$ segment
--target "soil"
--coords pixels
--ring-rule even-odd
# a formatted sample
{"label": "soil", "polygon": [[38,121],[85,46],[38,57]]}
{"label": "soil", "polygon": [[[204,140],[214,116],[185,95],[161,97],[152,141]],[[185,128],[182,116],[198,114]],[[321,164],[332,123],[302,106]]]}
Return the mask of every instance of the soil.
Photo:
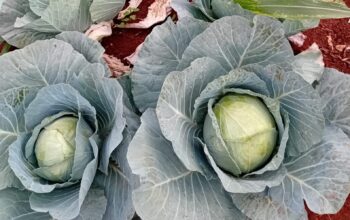
{"label": "soil", "polygon": [[350,74],[350,26],[349,19],[334,19],[330,20],[322,20],[317,28],[310,29],[302,33],[306,36],[305,41],[303,45],[299,47],[296,45],[292,45],[296,53],[297,53],[306,49],[312,45],[313,43],[317,43],[321,50],[323,54],[325,65],[329,67],[335,68],[343,72]]}
{"label": "soil", "polygon": [[[124,59],[130,55],[136,50],[137,46],[144,42],[144,41],[147,36],[151,31],[153,27],[147,29],[132,29],[114,28],[112,36],[103,39],[102,44],[106,50],[106,53],[115,57],[119,58],[123,63],[128,64],[128,61]],[[137,22],[139,21],[147,16],[148,8],[153,2],[155,0],[143,0],[139,7],[139,11],[135,13],[137,19],[133,22]],[[126,3],[125,7],[128,5]],[[118,23],[117,21],[114,22]]]}

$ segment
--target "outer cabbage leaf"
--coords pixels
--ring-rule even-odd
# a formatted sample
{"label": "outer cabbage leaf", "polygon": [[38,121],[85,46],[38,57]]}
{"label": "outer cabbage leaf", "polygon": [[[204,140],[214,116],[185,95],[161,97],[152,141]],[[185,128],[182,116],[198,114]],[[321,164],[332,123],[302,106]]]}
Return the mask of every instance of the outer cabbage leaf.
{"label": "outer cabbage leaf", "polygon": [[24,130],[24,123],[20,123],[18,115],[19,112],[15,105],[17,100],[17,93],[14,94],[8,94],[8,100],[3,100],[0,104],[0,112],[1,110],[0,119],[0,140],[1,138],[0,147],[0,180],[1,178],[0,186],[0,190],[10,187],[23,188],[20,182],[14,174],[10,167],[8,163],[8,146],[16,140],[20,134],[20,132]]}
{"label": "outer cabbage leaf", "polygon": [[125,0],[93,0],[92,5],[91,3],[90,11],[93,22],[99,22],[103,21],[112,20],[118,13],[123,7],[125,3]]}
{"label": "outer cabbage leaf", "polygon": [[270,93],[269,97],[273,98],[279,101],[281,105],[281,112],[288,114],[290,121],[290,126],[289,137],[287,145],[287,155],[296,156],[306,151],[321,141],[323,131],[325,124],[325,120],[322,111],[322,107],[319,94],[313,88],[310,84],[303,80],[302,77],[292,71],[286,71],[281,67],[275,65],[271,65],[265,68],[260,67],[256,65],[252,65],[246,68],[246,69],[258,75],[266,83]]}
{"label": "outer cabbage leaf", "polygon": [[210,177],[211,173],[201,147],[194,139],[200,135],[202,130],[201,126],[195,122],[192,118],[195,100],[208,83],[225,73],[225,70],[215,61],[209,58],[202,58],[193,62],[191,66],[181,72],[173,72],[169,74],[164,83],[160,95],[156,110],[160,126],[164,136],[172,143],[175,153],[187,169],[193,171],[197,171],[209,177]]}
{"label": "outer cabbage leaf", "polygon": [[115,1],[107,0],[57,0],[53,1],[43,0],[4,0],[4,1],[0,10],[0,36],[5,39],[8,43],[17,47],[22,48],[37,40],[49,39],[62,32],[67,31],[76,31],[83,32],[87,30],[93,23],[107,20],[111,20],[116,16],[123,6],[126,0],[119,0]]}
{"label": "outer cabbage leaf", "polygon": [[139,125],[139,117],[133,112],[127,96],[124,92],[124,117],[125,115],[127,125],[123,132],[123,141],[114,151],[111,156],[112,163],[109,166],[108,175],[98,172],[95,181],[98,185],[104,188],[105,194],[108,200],[107,208],[103,218],[107,220],[112,219],[124,219],[129,220],[135,213],[132,198],[132,190],[136,188],[139,184],[138,177],[131,172],[126,156],[129,145]]}
{"label": "outer cabbage leaf", "polygon": [[277,64],[286,62],[293,59],[293,52],[288,41],[284,36],[284,32],[281,23],[273,19],[256,15],[253,20],[253,27],[250,21],[242,17],[236,16],[230,16],[214,21],[207,29],[192,41],[183,54],[182,59],[177,69],[181,70],[189,66],[191,62],[200,57],[209,57],[219,62],[225,68],[226,72],[252,64],[259,64],[265,66],[269,64]]}
{"label": "outer cabbage leaf", "polygon": [[50,1],[48,6],[41,15],[41,19],[49,24],[60,32],[65,31],[70,31],[74,30],[82,32],[86,30],[91,24],[91,20],[90,15],[88,11],[90,6],[90,1],[82,0],[59,0],[57,1]]}
{"label": "outer cabbage leaf", "polygon": [[37,16],[41,16],[44,11],[48,8],[50,1],[51,0],[29,0],[29,4],[31,11],[35,13]]}
{"label": "outer cabbage leaf", "polygon": [[176,25],[169,19],[163,24],[154,28],[151,34],[146,39],[139,54],[131,75],[133,86],[133,93],[136,104],[140,111],[144,111],[149,107],[155,108],[161,88],[165,78],[170,72],[175,70],[181,59],[184,51],[193,38],[202,32],[207,28],[208,24],[202,21],[190,18],[186,18],[179,21]]}
{"label": "outer cabbage leaf", "polygon": [[192,2],[194,3],[194,4],[208,19],[213,20],[215,19],[215,16],[211,8],[211,4],[212,0],[196,0]]}
{"label": "outer cabbage leaf", "polygon": [[284,204],[290,209],[298,213],[305,213],[303,199],[313,212],[321,214],[326,213],[334,214],[338,212],[344,204],[347,197],[350,191],[350,140],[340,129],[333,126],[329,126],[324,130],[324,134],[322,142],[316,145],[308,151],[298,157],[292,158],[288,158],[285,163],[288,173],[281,186],[270,189],[270,194],[273,200]]}
{"label": "outer cabbage leaf", "polygon": [[98,133],[104,142],[100,152],[100,156],[99,169],[106,174],[110,156],[116,147],[122,142],[123,138],[122,132],[125,126],[125,120],[123,116],[123,89],[115,79],[107,78],[103,77],[105,72],[103,65],[97,64],[93,64],[82,70],[78,77],[72,84],[79,92],[82,95],[95,107],[99,129]]}
{"label": "outer cabbage leaf", "polygon": [[188,17],[194,17],[194,18],[206,21],[210,21],[210,18],[206,17],[201,10],[192,3],[188,1],[178,0],[172,0],[171,3],[171,7],[175,10],[180,21],[185,18]]}
{"label": "outer cabbage leaf", "polygon": [[23,17],[30,9],[29,7],[28,0],[18,0],[14,1],[10,0],[4,0],[4,1],[0,9],[0,21],[1,19],[0,28],[0,36],[4,39],[10,44],[17,47],[21,48],[28,45],[36,40],[40,40],[49,38],[53,38],[57,33],[52,33],[51,29],[50,32],[39,32],[33,29],[17,28],[14,27],[17,18]]}
{"label": "outer cabbage leaf", "polygon": [[349,101],[350,93],[350,89],[349,85],[350,81],[350,77],[349,76],[334,69],[329,69],[327,67],[320,81],[320,84],[317,88],[320,94],[322,100],[322,104],[323,112],[325,116],[327,123],[333,124],[340,128],[350,137],[350,117],[349,119],[350,111],[350,99]]}
{"label": "outer cabbage leaf", "polygon": [[136,210],[139,215],[142,219],[152,219],[156,220],[171,219],[231,219],[233,216],[238,219],[244,219],[240,212],[236,209],[227,193],[222,188],[220,182],[216,179],[208,180],[198,172],[194,172],[185,168],[174,152],[170,142],[166,140],[161,131],[154,110],[150,109],[143,114],[141,126],[130,145],[127,157],[133,172],[141,176],[141,186],[134,191],[133,197]]}
{"label": "outer cabbage leaf", "polygon": [[86,37],[82,37],[82,33],[78,32],[67,31],[60,34],[56,36],[56,39],[61,40],[68,43],[73,47],[75,51],[77,51],[85,57],[85,59],[91,63],[100,63],[105,65],[105,76],[110,76],[110,70],[106,63],[105,63],[103,58],[102,58],[105,51],[105,50],[100,43],[96,41]]}
{"label": "outer cabbage leaf", "polygon": [[5,220],[10,220],[14,219],[19,220],[47,220],[51,217],[46,213],[39,213],[34,211],[30,208],[29,199],[30,193],[27,191],[23,191],[12,188],[8,188],[0,191],[0,219]]}
{"label": "outer cabbage leaf", "polygon": [[318,82],[321,78],[323,74],[324,70],[324,65],[322,53],[318,46],[315,43],[306,50],[295,56],[295,59],[292,64],[292,67],[295,73],[296,73],[303,77],[304,80],[311,84]]}
{"label": "outer cabbage leaf", "polygon": [[248,19],[252,19],[254,15],[250,12],[244,9],[238,4],[234,3],[234,1],[230,0],[212,0],[211,3],[211,7],[214,14],[217,19],[222,18],[226,16],[230,16],[237,15],[244,17]]}
{"label": "outer cabbage leaf", "polygon": [[[72,46],[59,40],[51,39],[52,40],[41,41],[34,45],[30,45],[22,50],[17,50],[3,56],[0,60],[0,66],[3,66],[0,70],[0,78],[2,83],[0,83],[0,93],[7,90],[20,89],[20,88],[30,90],[39,88],[56,83],[63,83],[71,81],[74,74],[79,73],[85,66],[89,64],[82,55],[75,51]],[[46,51],[42,51],[44,47]],[[19,66],[22,68],[17,68]]]}
{"label": "outer cabbage leaf", "polygon": [[103,216],[106,210],[107,203],[108,203],[103,191],[103,190],[97,188],[94,188],[90,189],[88,194],[86,198],[85,199],[78,217],[73,220],[85,220],[98,219],[102,219]]}
{"label": "outer cabbage leaf", "polygon": [[180,20],[187,16],[207,21],[213,21],[220,18],[227,16],[237,15],[248,18],[252,18],[253,14],[248,11],[243,9],[240,5],[233,2],[229,0],[195,0],[191,2],[178,0],[172,1],[172,6],[179,16]]}
{"label": "outer cabbage leaf", "polygon": [[[107,198],[107,207],[102,219],[108,220],[111,219],[130,220],[134,216],[135,212],[132,199],[132,191],[134,187],[132,185],[134,181],[131,172],[126,173],[117,166],[110,166],[108,172],[108,176],[102,173],[98,173],[95,180],[100,186],[104,188],[104,193]],[[126,150],[125,153],[123,156],[126,156]]]}
{"label": "outer cabbage leaf", "polygon": [[96,114],[96,110],[87,99],[83,96],[74,88],[70,85],[64,84],[54,84],[43,88],[38,92],[35,98],[29,105],[25,113],[25,120],[26,126],[30,131],[38,125],[46,118],[57,114],[62,112],[80,113],[85,120],[89,123],[93,130],[97,130]]}
{"label": "outer cabbage leaf", "polygon": [[284,204],[278,201],[273,200],[269,195],[269,191],[267,190],[261,193],[253,193],[235,194],[231,194],[235,205],[247,215],[250,219],[259,220],[279,220],[283,219],[294,220],[307,220],[307,212],[297,213],[292,210]]}
{"label": "outer cabbage leaf", "polygon": [[273,187],[260,194],[231,194],[234,202],[240,210],[241,210],[249,217],[253,219],[293,219],[307,219],[307,214],[304,207],[304,200],[312,211],[319,214],[328,213],[337,213],[343,205],[350,190],[349,177],[349,171],[350,161],[349,163],[350,139],[339,129],[334,126],[330,126],[325,129],[322,142],[316,145],[308,151],[297,157],[293,158],[288,158],[285,164],[288,171],[286,177],[280,186]]}
{"label": "outer cabbage leaf", "polygon": [[296,34],[307,29],[313,28],[318,26],[320,21],[319,19],[305,19],[301,20],[284,20],[283,23],[284,30],[286,35],[289,36]]}

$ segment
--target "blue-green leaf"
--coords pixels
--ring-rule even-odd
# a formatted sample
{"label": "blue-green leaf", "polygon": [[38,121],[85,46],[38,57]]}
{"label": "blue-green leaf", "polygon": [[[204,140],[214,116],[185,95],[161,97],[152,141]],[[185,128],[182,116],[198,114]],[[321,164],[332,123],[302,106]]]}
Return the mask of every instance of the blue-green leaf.
{"label": "blue-green leaf", "polygon": [[258,220],[279,220],[283,219],[287,220],[308,220],[306,211],[299,213],[295,212],[284,204],[278,201],[273,200],[269,195],[268,189],[261,193],[256,193],[230,194],[233,200],[235,205],[245,214],[251,219]]}
{"label": "blue-green leaf", "polygon": [[205,175],[211,175],[207,172],[210,170],[203,154],[201,146],[193,140],[200,135],[202,129],[200,125],[192,119],[195,105],[195,101],[207,84],[216,78],[226,73],[225,70],[215,61],[209,58],[202,58],[194,61],[188,68],[181,72],[176,71],[169,74],[165,81],[160,94],[156,110],[162,132],[167,139],[172,142],[174,151],[187,169],[193,171],[197,171]]}
{"label": "blue-green leaf", "polygon": [[239,16],[230,16],[215,21],[204,31],[191,41],[182,56],[182,59],[177,69],[181,70],[189,66],[191,62],[198,58],[205,57],[211,58],[219,62],[227,72],[237,68],[252,64],[259,64],[265,66],[269,64],[275,64],[284,63],[289,60],[293,59],[293,52],[289,43],[285,37],[282,25],[280,22],[270,18],[259,16],[255,16],[253,20],[253,26],[249,20]]}
{"label": "blue-green leaf", "polygon": [[310,149],[315,144],[319,143],[322,138],[322,134],[325,124],[325,120],[322,111],[321,98],[315,89],[308,83],[302,79],[302,77],[292,71],[285,71],[283,68],[276,65],[271,65],[265,68],[254,65],[246,68],[250,71],[255,73],[266,83],[270,93],[269,97],[273,98],[280,102],[282,112],[288,114],[290,122],[289,136],[286,153],[291,156],[296,156]]}
{"label": "blue-green leaf", "polygon": [[234,3],[234,1],[230,0],[212,0],[211,3],[211,7],[214,14],[217,19],[222,18],[226,16],[231,16],[236,15],[244,17],[250,20],[252,20],[254,16],[254,14],[244,9],[238,4]]}
{"label": "blue-green leaf", "polygon": [[[132,188],[133,175],[130,171],[125,173],[117,165],[111,164],[108,170],[108,176],[100,172],[98,174],[95,181],[104,188],[104,193],[107,198],[108,203],[107,204],[106,211],[104,214],[103,219],[107,220],[111,219],[126,220],[130,220],[134,216],[135,212],[132,199],[132,194],[133,186]],[[124,156],[126,161],[126,150],[123,156]]]}
{"label": "blue-green leaf", "polygon": [[93,0],[92,5],[91,3],[90,11],[93,22],[99,22],[104,21],[111,20],[116,17],[119,12],[123,7],[125,3],[125,0]]}
{"label": "blue-green leaf", "polygon": [[10,188],[0,191],[0,219],[5,220],[48,220],[52,218],[46,213],[41,213],[33,211],[30,207],[29,201],[30,191],[23,191],[16,189]]}
{"label": "blue-green leaf", "polygon": [[336,213],[343,206],[349,192],[350,181],[349,176],[350,158],[350,139],[338,128],[332,126],[326,128],[324,132],[323,141],[298,157],[288,159],[285,164],[288,171],[287,175],[281,185],[266,190],[262,193],[256,194],[231,194],[234,202],[240,210],[242,210],[246,215],[252,219],[264,220],[267,219],[277,220],[284,219],[307,219],[307,215],[304,205],[304,201],[313,212],[320,214],[327,214]]}
{"label": "blue-green leaf", "polygon": [[45,21],[60,32],[65,31],[79,31],[81,32],[86,30],[92,24],[90,13],[89,14],[90,1],[82,0],[59,0],[57,1],[50,1],[48,6],[42,14],[41,17],[42,20]]}
{"label": "blue-green leaf", "polygon": [[84,56],[88,62],[93,63],[100,63],[104,64],[106,68],[105,67],[106,71],[105,76],[110,76],[110,72],[109,68],[104,61],[102,57],[105,51],[105,50],[100,43],[96,41],[86,37],[85,35],[79,32],[73,31],[67,31],[60,34],[55,37],[56,39],[61,40],[70,44],[74,49],[74,50],[78,52]]}
{"label": "blue-green leaf", "polygon": [[294,72],[300,75],[306,81],[311,84],[312,84],[316,81],[318,82],[321,78],[323,74],[324,70],[324,65],[322,53],[317,44],[314,44],[306,50],[295,56],[295,60],[292,63],[292,67]]}
{"label": "blue-green leaf", "polygon": [[30,7],[31,11],[33,11],[36,15],[41,16],[42,14],[49,5],[50,1],[51,0],[28,0],[29,2]]}
{"label": "blue-green leaf", "polygon": [[298,33],[307,29],[314,28],[318,26],[320,21],[319,19],[305,19],[301,20],[287,20],[283,21],[283,25],[286,36],[290,36]]}
{"label": "blue-green leaf", "polygon": [[69,112],[77,114],[81,113],[83,118],[92,126],[91,129],[95,130],[97,129],[96,114],[96,110],[78,91],[68,84],[56,84],[54,85],[46,86],[40,90],[34,100],[30,104],[26,110],[25,117],[26,127],[30,130],[36,126],[40,124],[43,119],[61,112]]}
{"label": "blue-green leaf", "polygon": [[97,188],[94,188],[90,189],[86,197],[82,206],[78,217],[73,220],[95,220],[102,219],[106,209],[108,202],[104,194],[103,190]]}
{"label": "blue-green leaf", "polygon": [[350,191],[350,139],[344,134],[342,130],[334,126],[330,126],[325,128],[322,142],[312,147],[311,149],[299,156],[294,158],[289,158],[285,161],[285,165],[288,171],[287,175],[283,182],[279,187],[270,188],[270,194],[274,201],[284,204],[289,209],[301,214],[305,212],[303,201],[304,200],[309,208],[315,213],[322,214],[335,214],[342,208]]}
{"label": "blue-green leaf", "polygon": [[191,18],[186,18],[179,21],[176,25],[170,20],[168,20],[163,24],[154,28],[151,34],[146,39],[139,54],[132,73],[131,76],[133,89],[133,93],[137,107],[143,112],[149,107],[155,107],[163,83],[165,78],[170,72],[175,70],[182,57],[184,51],[193,38],[194,38],[207,27],[207,23]]}
{"label": "blue-green leaf", "polygon": [[210,21],[211,19],[206,16],[201,10],[192,3],[188,1],[178,0],[172,0],[171,3],[171,7],[175,10],[180,21],[185,18],[187,17],[191,17],[202,20],[206,21]]}
{"label": "blue-green leaf", "polygon": [[123,114],[123,90],[122,88],[116,79],[104,77],[105,71],[104,66],[100,64],[92,64],[83,69],[78,77],[72,84],[74,88],[78,90],[81,95],[85,97],[96,110],[96,114],[98,122],[98,133],[104,142],[100,152],[100,161],[99,168],[102,172],[107,173],[107,169],[110,156],[116,147],[120,144],[123,139],[122,133],[126,123]]}
{"label": "blue-green leaf", "polygon": [[0,78],[1,81],[0,86],[0,93],[10,90],[17,89],[25,89],[29,90],[41,88],[50,84],[65,83],[69,82],[75,74],[78,74],[85,66],[89,64],[84,57],[84,56],[75,51],[71,45],[62,41],[54,39],[49,40],[40,41],[25,48],[8,53],[0,57]]}
{"label": "blue-green leaf", "polygon": [[4,39],[10,44],[16,47],[21,48],[25,47],[25,46],[30,44],[37,40],[41,40],[49,38],[53,38],[58,33],[53,33],[39,32],[33,29],[17,28],[14,27],[17,18],[23,17],[30,9],[28,0],[4,0],[2,5],[0,9],[0,36]]}
{"label": "blue-green leaf", "polygon": [[350,88],[349,86],[350,82],[350,78],[348,75],[333,69],[326,68],[322,77],[320,84],[317,88],[320,94],[322,100],[322,104],[323,112],[325,116],[327,122],[335,125],[340,128],[350,137],[350,117],[349,119],[350,111]]}
{"label": "blue-green leaf", "polygon": [[22,130],[23,132],[24,124],[20,124],[18,113],[13,105],[15,103],[10,101],[16,101],[16,95],[10,100],[3,100],[0,104],[0,141],[1,139],[0,146],[0,190],[10,187],[22,188],[21,184],[11,169],[8,163],[9,151],[9,147],[18,137]]}
{"label": "blue-green leaf", "polygon": [[141,177],[141,186],[134,191],[133,197],[136,211],[142,219],[151,219],[155,220],[172,219],[196,220],[219,219],[230,219],[234,217],[238,219],[244,219],[241,213],[234,206],[229,196],[223,189],[220,182],[216,179],[208,180],[198,172],[194,172],[185,168],[174,152],[171,143],[164,138],[158,124],[154,110],[148,109],[142,117],[142,123],[140,128],[137,132],[130,146],[127,157],[133,172]]}

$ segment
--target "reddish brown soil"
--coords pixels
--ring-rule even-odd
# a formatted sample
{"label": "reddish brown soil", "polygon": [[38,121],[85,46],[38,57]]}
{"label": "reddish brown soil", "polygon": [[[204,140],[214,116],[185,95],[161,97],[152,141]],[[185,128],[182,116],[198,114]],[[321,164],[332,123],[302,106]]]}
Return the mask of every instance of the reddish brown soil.
{"label": "reddish brown soil", "polygon": [[[120,59],[124,62],[127,63],[127,61],[123,59],[130,55],[134,52],[138,45],[143,43],[147,35],[151,32],[152,28],[146,29],[130,29],[114,28],[112,36],[103,39],[102,44],[106,50],[106,54],[112,55]],[[153,2],[155,0],[143,0],[139,8],[140,10],[135,14],[137,19],[134,21],[136,22],[146,17],[147,16],[148,8]]]}
{"label": "reddish brown soil", "polygon": [[343,72],[350,74],[350,26],[349,19],[335,19],[331,20],[322,20],[317,28],[315,28],[305,31],[304,34],[307,37],[305,41],[303,46],[300,47],[293,45],[296,52],[302,51],[308,48],[313,42],[317,43],[323,53],[324,61],[327,67],[335,68]]}

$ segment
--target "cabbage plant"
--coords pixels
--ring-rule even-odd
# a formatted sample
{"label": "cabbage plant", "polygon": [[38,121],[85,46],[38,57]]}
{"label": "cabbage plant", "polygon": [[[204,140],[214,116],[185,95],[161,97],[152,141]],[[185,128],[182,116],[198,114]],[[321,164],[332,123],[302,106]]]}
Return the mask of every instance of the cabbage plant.
{"label": "cabbage plant", "polygon": [[306,1],[304,0],[237,0],[194,0],[190,2],[181,0],[172,0],[172,6],[178,14],[180,19],[183,17],[189,16],[208,21],[212,21],[227,16],[237,15],[250,18],[256,14],[264,15],[274,17],[278,19],[283,23],[286,35],[291,35],[304,30],[318,26],[320,19],[331,18],[345,18],[350,16],[350,10],[342,0],[337,1],[321,0]]}
{"label": "cabbage plant", "polygon": [[254,16],[251,20],[240,16],[228,16],[209,23],[189,17],[181,19],[175,24],[170,20],[154,29],[145,41],[131,75],[135,103],[142,112],[141,125],[130,144],[127,156],[132,171],[140,177],[141,184],[133,193],[134,205],[139,216],[144,220],[181,219],[307,219],[304,203],[314,212],[320,214],[338,213],[350,191],[350,123],[349,119],[350,109],[350,77],[333,69],[324,68],[320,51],[308,54],[304,53],[295,56],[285,35],[283,24],[277,20],[262,16]]}
{"label": "cabbage plant", "polygon": [[94,23],[104,21],[112,20],[124,6],[126,0],[0,0],[0,37],[7,41],[10,44],[18,48],[21,48],[37,40],[53,38],[58,34],[65,31],[75,31],[84,32]]}
{"label": "cabbage plant", "polygon": [[138,179],[132,174],[126,159],[127,147],[139,124],[139,120],[130,101],[127,79],[123,78],[119,80],[108,78],[110,71],[102,59],[103,49],[98,42],[89,39],[79,32],[63,32],[53,39],[38,41],[24,48],[6,54],[0,57],[1,72],[0,96],[0,219],[125,219],[131,219],[135,213],[131,197],[132,188],[138,184]]}

